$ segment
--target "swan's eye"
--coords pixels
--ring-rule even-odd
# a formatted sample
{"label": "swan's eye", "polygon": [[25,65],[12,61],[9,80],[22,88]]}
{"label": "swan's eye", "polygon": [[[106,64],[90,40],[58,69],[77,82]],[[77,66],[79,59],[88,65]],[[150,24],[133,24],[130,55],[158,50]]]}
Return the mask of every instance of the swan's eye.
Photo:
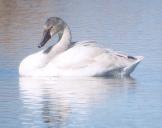
{"label": "swan's eye", "polygon": [[56,32],[56,28],[53,26],[49,28],[50,35],[53,36]]}
{"label": "swan's eye", "polygon": [[50,29],[54,29],[54,26],[51,26],[49,29],[52,30]]}

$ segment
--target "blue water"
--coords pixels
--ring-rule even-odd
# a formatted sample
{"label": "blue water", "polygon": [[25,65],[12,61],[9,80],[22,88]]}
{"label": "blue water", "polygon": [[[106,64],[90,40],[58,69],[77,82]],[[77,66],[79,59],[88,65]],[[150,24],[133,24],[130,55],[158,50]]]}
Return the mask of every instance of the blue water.
{"label": "blue water", "polygon": [[[87,1],[73,0],[66,1],[60,0],[40,0],[29,1],[21,0],[1,0],[0,9],[0,128],[161,128],[162,126],[162,46],[162,24],[162,0],[122,0],[85,0]],[[36,47],[42,37],[43,25],[46,19],[51,16],[57,16],[63,18],[69,25],[71,29],[74,41],[89,40],[95,40],[102,45],[116,50],[120,50],[131,55],[142,55],[146,58],[140,64],[130,78],[117,79],[109,78],[43,78],[39,79],[23,78],[19,78],[18,71],[18,67],[21,60],[26,56],[40,50]],[[49,44],[53,42],[51,40]]]}

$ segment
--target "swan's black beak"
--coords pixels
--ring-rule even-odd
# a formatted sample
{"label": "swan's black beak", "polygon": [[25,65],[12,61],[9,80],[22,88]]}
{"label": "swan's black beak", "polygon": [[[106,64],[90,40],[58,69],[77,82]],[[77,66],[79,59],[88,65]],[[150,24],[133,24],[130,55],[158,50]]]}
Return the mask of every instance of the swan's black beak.
{"label": "swan's black beak", "polygon": [[38,46],[38,48],[40,48],[44,46],[51,37],[50,33],[50,29],[47,30],[46,30],[43,32],[43,36],[42,40]]}

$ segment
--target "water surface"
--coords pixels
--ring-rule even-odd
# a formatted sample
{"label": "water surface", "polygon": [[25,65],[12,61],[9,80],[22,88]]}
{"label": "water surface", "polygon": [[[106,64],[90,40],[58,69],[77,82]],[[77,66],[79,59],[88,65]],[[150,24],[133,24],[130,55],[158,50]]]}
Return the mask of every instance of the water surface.
{"label": "water surface", "polygon": [[[32,1],[20,0],[0,0],[0,127],[5,128],[57,128],[139,128],[161,128],[162,112],[162,52],[161,48],[162,42],[162,2],[159,0],[135,0],[126,0],[122,1],[118,0],[88,0],[84,1],[76,0],[69,0],[65,1],[61,0],[36,0]],[[132,55],[142,55],[145,57],[144,61],[140,64],[132,75],[132,78],[117,79],[107,78],[43,78],[39,79],[25,78],[19,78],[18,71],[18,67],[21,60],[26,56],[39,50],[37,45],[41,39],[43,26],[46,19],[51,16],[57,16],[63,18],[69,25],[71,29],[73,37],[73,41],[89,40],[95,40],[103,46],[123,51]],[[52,39],[48,44],[52,44]]]}

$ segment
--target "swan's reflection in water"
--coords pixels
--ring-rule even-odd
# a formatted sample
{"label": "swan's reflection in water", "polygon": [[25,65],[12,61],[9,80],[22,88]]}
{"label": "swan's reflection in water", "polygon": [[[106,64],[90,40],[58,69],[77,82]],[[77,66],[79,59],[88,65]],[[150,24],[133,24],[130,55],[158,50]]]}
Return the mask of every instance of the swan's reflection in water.
{"label": "swan's reflection in water", "polygon": [[53,128],[54,127],[62,127],[70,125],[80,125],[81,121],[83,123],[88,118],[92,118],[87,114],[95,107],[99,107],[105,104],[111,104],[112,97],[119,94],[122,89],[130,89],[135,88],[135,81],[131,78],[118,79],[96,78],[87,77],[85,78],[65,78],[59,77],[61,78],[43,78],[39,79],[35,78],[19,78],[20,90],[20,94],[22,101],[24,105],[24,112],[22,116],[22,122],[28,127],[36,127],[41,125],[45,127]]}

